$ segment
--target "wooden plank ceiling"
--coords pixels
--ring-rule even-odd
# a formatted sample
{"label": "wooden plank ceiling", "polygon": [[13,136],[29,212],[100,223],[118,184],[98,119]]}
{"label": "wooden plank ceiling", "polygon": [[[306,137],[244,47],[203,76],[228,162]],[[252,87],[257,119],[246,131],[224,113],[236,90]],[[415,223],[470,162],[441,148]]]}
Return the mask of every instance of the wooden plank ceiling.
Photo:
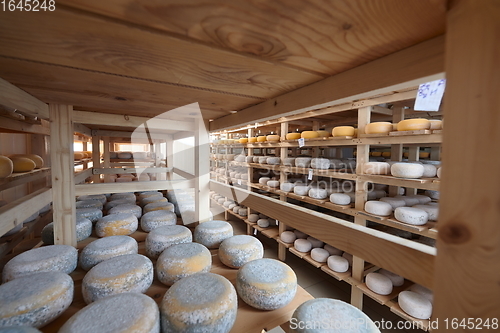
{"label": "wooden plank ceiling", "polygon": [[174,108],[198,102],[205,119],[215,119],[297,89],[440,35],[445,31],[446,0],[301,0],[251,1],[153,0],[57,0],[55,12],[0,12],[0,76],[45,102],[70,104],[79,110],[153,117]]}

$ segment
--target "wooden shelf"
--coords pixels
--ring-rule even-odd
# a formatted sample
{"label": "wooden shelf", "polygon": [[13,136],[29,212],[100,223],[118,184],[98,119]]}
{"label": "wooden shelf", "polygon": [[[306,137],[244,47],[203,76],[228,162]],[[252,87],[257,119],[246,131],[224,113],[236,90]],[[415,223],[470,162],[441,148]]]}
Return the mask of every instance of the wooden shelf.
{"label": "wooden shelf", "polygon": [[0,180],[0,191],[20,185],[22,185],[34,181],[38,180],[50,175],[50,168],[46,168],[34,169],[33,171],[21,173],[14,173],[10,176],[6,178]]}
{"label": "wooden shelf", "polygon": [[425,225],[419,225],[421,226],[407,224],[396,220],[393,216],[389,217],[378,216],[368,213],[364,211],[359,211],[359,215],[361,215],[368,220],[391,227],[398,229],[427,237],[434,239],[437,239],[437,227],[436,229],[437,222],[428,221]]}
{"label": "wooden shelf", "polygon": [[429,331],[430,321],[431,320],[424,320],[413,317],[404,312],[396,301],[391,301],[386,304],[390,309],[391,311],[392,312],[396,314],[402,318],[413,323],[417,324],[419,328],[425,331]]}
{"label": "wooden shelf", "polygon": [[382,175],[360,175],[356,177],[358,180],[367,181],[374,183],[389,185],[391,186],[408,187],[420,189],[439,191],[440,183],[440,178],[431,178],[411,179],[397,178],[397,177]]}
{"label": "wooden shelf", "polygon": [[346,172],[342,172],[341,170],[331,170],[333,169],[324,170],[308,168],[293,167],[285,166],[281,166],[280,170],[291,173],[304,174],[308,174],[309,170],[313,170],[313,175],[316,176],[335,178],[342,179],[351,180],[355,180],[357,176],[354,174]]}
{"label": "wooden shelf", "polygon": [[413,282],[406,280],[405,280],[403,285],[399,287],[394,287],[392,292],[388,295],[380,295],[376,293],[369,289],[366,285],[366,283],[361,283],[356,286],[363,292],[363,293],[382,305],[385,305],[390,301],[397,297],[400,292],[405,290],[409,288],[410,286],[414,284]]}

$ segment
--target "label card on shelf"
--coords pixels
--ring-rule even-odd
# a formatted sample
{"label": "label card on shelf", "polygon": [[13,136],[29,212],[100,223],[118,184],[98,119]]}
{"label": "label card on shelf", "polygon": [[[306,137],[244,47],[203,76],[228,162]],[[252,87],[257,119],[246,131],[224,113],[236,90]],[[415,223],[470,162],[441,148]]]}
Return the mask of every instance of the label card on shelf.
{"label": "label card on shelf", "polygon": [[238,185],[242,185],[241,179],[238,179],[237,181]]}
{"label": "label card on shelf", "polygon": [[299,147],[303,147],[305,144],[305,140],[304,138],[300,138],[299,140],[298,138],[298,143]]}
{"label": "label card on shelf", "polygon": [[313,169],[309,169],[308,174],[308,180],[312,180],[313,178]]}
{"label": "label card on shelf", "polygon": [[414,107],[414,110],[419,111],[438,111],[441,103],[441,101],[445,90],[446,82],[445,78],[440,80],[432,81],[420,85],[418,90]]}

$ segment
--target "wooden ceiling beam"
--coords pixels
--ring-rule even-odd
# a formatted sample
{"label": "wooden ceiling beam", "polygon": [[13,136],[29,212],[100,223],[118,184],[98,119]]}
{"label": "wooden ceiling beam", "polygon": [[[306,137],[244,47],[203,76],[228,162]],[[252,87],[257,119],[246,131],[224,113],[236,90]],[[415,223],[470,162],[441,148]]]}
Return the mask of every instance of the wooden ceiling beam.
{"label": "wooden ceiling beam", "polygon": [[49,119],[49,112],[48,105],[26,92],[7,81],[1,78],[0,79],[0,104],[17,110],[28,115],[45,119]]}

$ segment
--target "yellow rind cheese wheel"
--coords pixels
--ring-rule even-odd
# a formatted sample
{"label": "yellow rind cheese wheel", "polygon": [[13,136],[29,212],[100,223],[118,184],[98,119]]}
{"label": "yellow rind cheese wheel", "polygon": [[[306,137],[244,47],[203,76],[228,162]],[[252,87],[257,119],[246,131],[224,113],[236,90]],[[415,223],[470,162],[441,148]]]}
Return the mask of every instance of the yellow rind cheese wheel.
{"label": "yellow rind cheese wheel", "polygon": [[430,124],[430,129],[433,130],[438,130],[442,129],[442,121],[440,120],[429,120]]}
{"label": "yellow rind cheese wheel", "polygon": [[286,140],[296,140],[301,138],[301,133],[287,133],[286,136]]}
{"label": "yellow rind cheese wheel", "polygon": [[414,119],[408,119],[400,121],[397,126],[397,130],[400,131],[408,131],[421,130],[425,130],[430,129],[431,125],[430,121],[426,119],[422,118],[418,118]]}
{"label": "yellow rind cheese wheel", "polygon": [[258,136],[257,138],[257,142],[265,142],[266,140],[266,136]]}
{"label": "yellow rind cheese wheel", "polygon": [[13,165],[13,172],[29,172],[35,169],[36,165],[34,161],[28,158],[24,157],[13,157],[11,158]]}
{"label": "yellow rind cheese wheel", "polygon": [[278,135],[269,135],[266,137],[267,141],[276,142],[280,140],[280,136]]}
{"label": "yellow rind cheese wheel", "polygon": [[85,154],[82,152],[74,152],[74,160],[79,160],[85,158]]}
{"label": "yellow rind cheese wheel", "polygon": [[240,138],[239,141],[239,143],[244,144],[248,142],[248,138]]}
{"label": "yellow rind cheese wheel", "polygon": [[11,159],[5,156],[0,155],[0,179],[8,177],[12,174],[13,170],[13,163]]}
{"label": "yellow rind cheese wheel", "polygon": [[365,127],[365,133],[368,134],[387,134],[392,131],[393,128],[392,123],[386,122],[376,122],[368,124]]}
{"label": "yellow rind cheese wheel", "polygon": [[379,157],[382,156],[382,152],[374,151],[376,152],[372,152],[371,155],[371,156],[375,157]]}
{"label": "yellow rind cheese wheel", "polygon": [[301,134],[301,138],[310,139],[316,138],[320,136],[319,135],[317,131],[303,131]]}
{"label": "yellow rind cheese wheel", "polygon": [[249,144],[250,143],[254,143],[257,142],[257,137],[251,137],[249,138],[248,139]]}
{"label": "yellow rind cheese wheel", "polygon": [[391,157],[391,152],[382,152],[382,157]]}
{"label": "yellow rind cheese wheel", "polygon": [[430,154],[429,152],[419,152],[419,158],[429,158]]}
{"label": "yellow rind cheese wheel", "polygon": [[334,127],[332,131],[332,135],[335,137],[346,136],[354,136],[355,132],[355,131],[354,127],[350,126],[336,126],[338,127]]}
{"label": "yellow rind cheese wheel", "polygon": [[38,169],[43,167],[44,163],[44,161],[41,156],[34,154],[14,154],[16,155],[11,155],[11,157],[23,157],[31,159],[35,164],[37,166],[34,168]]}
{"label": "yellow rind cheese wheel", "polygon": [[321,137],[328,137],[330,136],[330,132],[323,130],[318,130],[317,132],[320,138]]}

